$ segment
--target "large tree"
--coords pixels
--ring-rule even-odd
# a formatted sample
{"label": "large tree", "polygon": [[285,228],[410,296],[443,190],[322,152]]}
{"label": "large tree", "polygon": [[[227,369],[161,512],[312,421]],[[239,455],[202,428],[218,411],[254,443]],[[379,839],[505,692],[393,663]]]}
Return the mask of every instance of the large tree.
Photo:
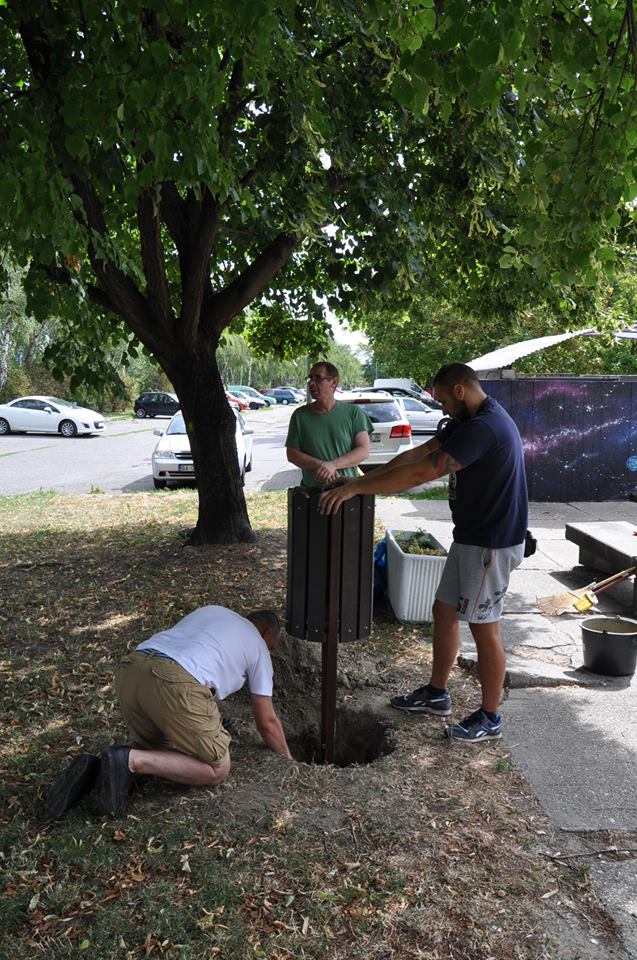
{"label": "large tree", "polygon": [[233,449],[233,422],[224,399],[215,353],[223,331],[250,302],[263,330],[320,343],[325,328],[324,303],[345,315],[372,294],[462,283],[483,292],[504,273],[513,286],[564,288],[576,277],[590,283],[613,253],[603,237],[619,223],[619,204],[635,195],[636,141],[634,56],[636,33],[631,0],[570,5],[560,0],[372,0],[102,0],[1,0],[0,244],[21,264],[29,264],[29,307],[37,316],[64,315],[93,343],[126,330],[157,358],[179,395],[190,434],[199,487],[199,518],[192,542],[243,540],[252,538]]}

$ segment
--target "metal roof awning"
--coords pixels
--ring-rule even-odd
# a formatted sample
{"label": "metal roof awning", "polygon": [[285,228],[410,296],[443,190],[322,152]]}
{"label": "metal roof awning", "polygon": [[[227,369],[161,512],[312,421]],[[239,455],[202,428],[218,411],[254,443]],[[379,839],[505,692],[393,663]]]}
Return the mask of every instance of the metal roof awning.
{"label": "metal roof awning", "polygon": [[468,365],[473,368],[476,372],[501,369],[511,367],[518,359],[577,336],[588,335],[594,335],[598,332],[588,327],[587,329],[575,331],[526,340],[507,346],[498,349],[475,359],[468,361]]}

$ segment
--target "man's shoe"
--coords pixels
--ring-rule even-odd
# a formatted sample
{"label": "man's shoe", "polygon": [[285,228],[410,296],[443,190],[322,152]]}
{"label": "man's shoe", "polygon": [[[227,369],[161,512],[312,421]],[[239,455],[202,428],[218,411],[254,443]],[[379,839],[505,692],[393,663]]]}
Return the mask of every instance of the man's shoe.
{"label": "man's shoe", "polygon": [[116,746],[103,751],[101,755],[101,786],[100,799],[103,810],[119,818],[123,815],[130,790],[134,778],[129,769],[128,762],[130,747],[126,746]]}
{"label": "man's shoe", "polygon": [[446,690],[441,694],[432,694],[427,685],[418,688],[410,694],[393,697],[390,701],[391,707],[409,712],[427,713],[439,716],[448,716],[451,712],[451,699],[449,694]]}
{"label": "man's shoe", "polygon": [[486,740],[500,739],[502,730],[502,721],[501,717],[495,722],[490,720],[481,707],[458,724],[446,727],[446,734],[449,739],[470,743],[475,743]]}
{"label": "man's shoe", "polygon": [[78,800],[92,789],[96,782],[100,767],[100,761],[98,757],[87,753],[83,753],[74,759],[48,788],[45,805],[45,819],[54,820],[63,816]]}

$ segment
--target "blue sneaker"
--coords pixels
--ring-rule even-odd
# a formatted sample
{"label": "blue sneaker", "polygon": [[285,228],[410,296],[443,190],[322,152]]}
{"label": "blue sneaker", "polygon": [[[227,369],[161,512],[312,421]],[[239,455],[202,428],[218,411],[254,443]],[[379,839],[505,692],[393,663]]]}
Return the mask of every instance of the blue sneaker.
{"label": "blue sneaker", "polygon": [[465,718],[460,724],[446,726],[446,736],[451,739],[469,743],[476,743],[480,741],[500,738],[502,730],[502,719],[499,714],[496,722],[490,720],[482,708]]}
{"label": "blue sneaker", "polygon": [[429,690],[427,685],[418,688],[410,694],[392,697],[390,703],[392,707],[408,712],[427,713],[439,716],[448,716],[451,712],[451,698],[447,691],[441,694],[432,694]]}

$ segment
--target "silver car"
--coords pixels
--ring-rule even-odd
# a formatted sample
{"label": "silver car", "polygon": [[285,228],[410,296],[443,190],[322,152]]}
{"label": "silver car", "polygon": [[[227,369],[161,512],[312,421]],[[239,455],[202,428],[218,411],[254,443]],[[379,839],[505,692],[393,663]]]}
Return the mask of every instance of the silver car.
{"label": "silver car", "polygon": [[[189,438],[182,413],[178,412],[173,417],[164,431],[157,429],[152,432],[160,438],[152,454],[153,483],[156,489],[165,488],[169,483],[195,482],[195,473]],[[236,429],[235,438],[242,483],[245,483],[245,474],[252,469],[252,430],[248,428],[238,412],[231,408],[236,418]]]}
{"label": "silver car", "polygon": [[356,403],[366,412],[373,424],[373,433],[370,439],[370,456],[360,465],[364,468],[385,464],[394,457],[413,447],[412,430],[404,410],[394,398],[380,394],[344,394],[338,398],[344,402]]}
{"label": "silver car", "polygon": [[397,397],[396,400],[404,410],[412,429],[413,434],[435,435],[439,424],[445,417],[439,405],[428,404],[427,402],[408,397]]}

